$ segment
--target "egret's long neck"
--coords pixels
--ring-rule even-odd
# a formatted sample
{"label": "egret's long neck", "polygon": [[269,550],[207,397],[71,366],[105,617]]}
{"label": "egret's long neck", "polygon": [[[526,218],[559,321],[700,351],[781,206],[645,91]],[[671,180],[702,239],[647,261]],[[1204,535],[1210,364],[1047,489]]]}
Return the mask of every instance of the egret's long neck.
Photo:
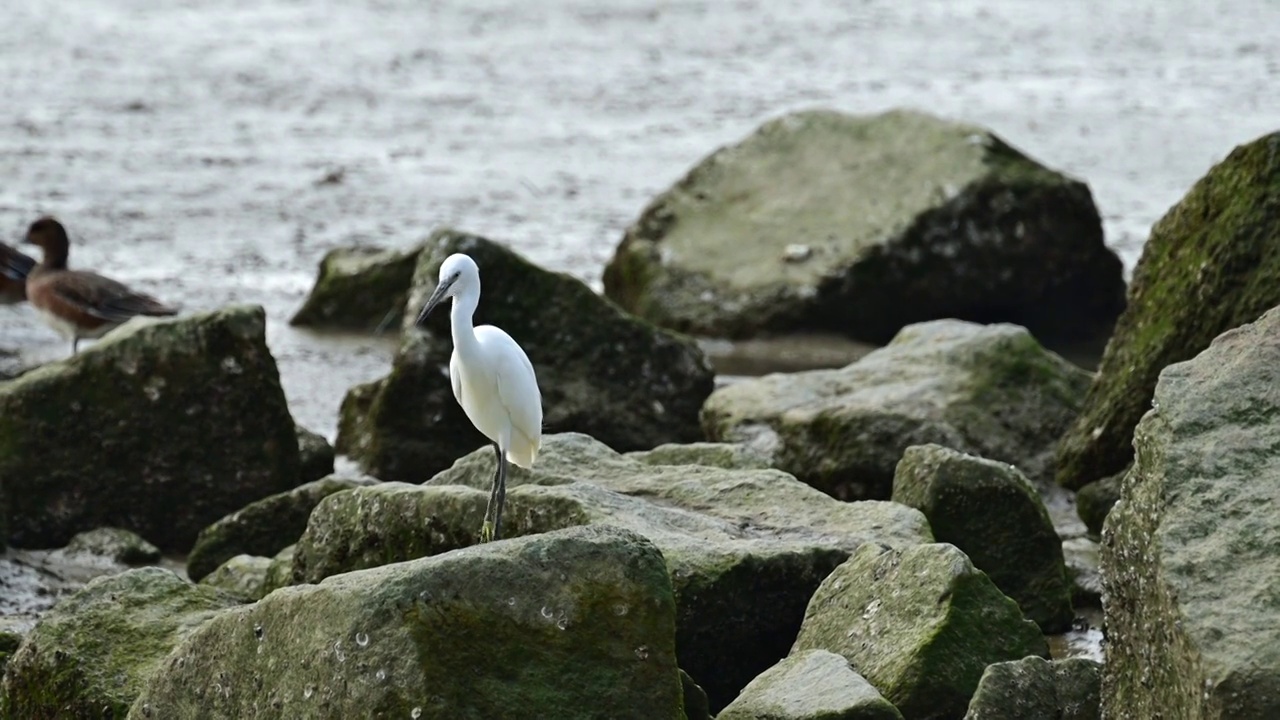
{"label": "egret's long neck", "polygon": [[451,313],[451,329],[454,346],[461,355],[466,356],[470,355],[479,350],[478,342],[474,333],[473,316],[478,306],[479,296],[479,287],[469,287],[454,297]]}

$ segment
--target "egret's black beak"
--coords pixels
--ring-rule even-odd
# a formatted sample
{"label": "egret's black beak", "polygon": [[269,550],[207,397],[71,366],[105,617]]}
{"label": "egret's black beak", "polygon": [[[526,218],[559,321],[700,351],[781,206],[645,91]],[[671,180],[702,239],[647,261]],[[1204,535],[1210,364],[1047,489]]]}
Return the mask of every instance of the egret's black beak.
{"label": "egret's black beak", "polygon": [[456,281],[456,276],[438,285],[435,290],[427,301],[415,322],[415,327],[422,327],[427,317],[430,313],[444,298],[455,281]]}

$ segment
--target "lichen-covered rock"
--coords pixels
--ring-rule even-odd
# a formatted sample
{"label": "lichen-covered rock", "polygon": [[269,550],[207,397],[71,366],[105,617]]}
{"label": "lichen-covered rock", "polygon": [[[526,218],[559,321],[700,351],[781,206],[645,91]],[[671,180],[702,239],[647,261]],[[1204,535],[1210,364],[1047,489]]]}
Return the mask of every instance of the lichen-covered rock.
{"label": "lichen-covered rock", "polygon": [[64,551],[68,554],[87,554],[103,557],[124,565],[139,565],[158,562],[162,556],[160,550],[135,533],[118,528],[100,528],[80,533],[71,538]]}
{"label": "lichen-covered rock", "polygon": [[1039,657],[1028,657],[1020,660],[997,663],[988,666],[969,705],[964,720],[1099,720],[1101,713],[1100,703],[1101,665],[1094,661],[1082,658],[1049,661]]}
{"label": "lichen-covered rock", "polygon": [[649,450],[626,453],[624,456],[649,465],[704,465],[729,469],[766,469],[772,467],[772,459],[758,449],[744,444],[699,442],[686,444],[668,443]]}
{"label": "lichen-covered rock", "polygon": [[1029,327],[1038,336],[1078,337],[1108,330],[1124,305],[1124,284],[1120,260],[1104,244],[1100,219],[1086,184],[1037,164],[985,129],[906,110],[860,117],[821,110],[798,112],[769,122],[740,144],[717,151],[650,204],[627,231],[604,275],[605,293],[627,309],[662,326],[703,335],[740,337],[805,329],[833,330],[881,344],[907,324],[941,318],[1012,322]]}
{"label": "lichen-covered rock", "polygon": [[[884,502],[842,503],[775,470],[730,470],[704,465],[649,465],[621,455],[587,436],[567,433],[548,436],[533,471],[511,467],[503,534],[513,537],[585,524],[621,525],[647,537],[661,549],[671,571],[677,599],[680,664],[707,692],[713,711],[725,706],[745,684],[788,652],[809,599],[824,577],[856,548],[867,542],[901,546],[931,541],[924,515],[906,506]],[[493,452],[481,448],[422,486],[388,482],[332,495],[317,506],[294,554],[294,581],[313,582],[334,574],[443,552],[473,544],[482,519],[494,470]]]}
{"label": "lichen-covered rock", "polygon": [[[702,440],[697,413],[713,387],[713,372],[695,341],[663,331],[622,311],[575,278],[541,269],[501,245],[479,237],[444,229],[433,234],[420,258],[408,304],[407,326],[434,287],[442,261],[453,252],[467,253],[479,264],[483,289],[476,321],[501,327],[523,346],[536,370],[545,412],[544,426],[559,431],[587,432],[619,451],[646,449],[665,443]],[[382,480],[419,482],[448,467],[458,457],[488,442],[466,418],[450,389],[447,368],[452,350],[448,312],[442,311],[430,317],[425,331],[407,331],[389,376],[373,388],[362,386],[343,405],[337,447]]]}
{"label": "lichen-covered rock", "polygon": [[0,470],[9,504],[11,542],[24,547],[60,547],[78,532],[108,525],[135,531],[165,551],[187,551],[202,527],[249,502],[299,484],[298,443],[273,358],[266,344],[264,311],[258,306],[241,306],[169,320],[131,323],[73,357],[46,365],[0,385]]}
{"label": "lichen-covered rock", "polygon": [[199,584],[218,588],[245,602],[253,602],[264,596],[265,580],[274,559],[242,554],[229,559],[203,578]]}
{"label": "lichen-covered rock", "polygon": [[11,717],[26,720],[63,720],[87,718],[124,718],[142,686],[166,655],[186,637],[220,611],[236,604],[234,599],[213,588],[196,586],[161,568],[142,568],[92,581],[81,590],[62,601],[42,618],[17,652],[10,659],[4,675],[3,694]]}
{"label": "lichen-covered rock", "polygon": [[300,482],[305,483],[322,479],[334,473],[335,450],[325,437],[297,424],[296,429],[299,449]]}
{"label": "lichen-covered rock", "polygon": [[454,719],[515,718],[682,720],[681,679],[675,657],[675,604],[662,556],[651,543],[631,533],[613,528],[576,528],[560,532],[491,543],[443,555],[332,577],[320,584],[287,588],[217,617],[170,654],[131,709],[130,720],[197,717],[278,720],[309,717]]}
{"label": "lichen-covered rock", "polygon": [[777,466],[816,488],[842,498],[888,498],[896,465],[908,446],[934,443],[1017,466],[1033,480],[1047,482],[1052,476],[1051,460],[1056,442],[1075,416],[1089,381],[1089,374],[1045,349],[1023,328],[947,320],[919,324],[904,328],[890,344],[843,368],[771,375],[720,388],[711,395],[702,411],[703,426],[712,440],[740,442],[760,448]]}
{"label": "lichen-covered rock", "polygon": [[1081,488],[1077,494],[1077,513],[1086,526],[1089,532],[1096,537],[1100,536],[1106,518],[1115,504],[1120,499],[1121,483],[1126,471],[1091,483]]}
{"label": "lichen-covered rock", "polygon": [[1048,657],[1047,644],[1035,624],[1024,618],[1016,603],[1007,597],[953,545],[940,543],[914,546],[901,550],[865,545],[824,580],[809,604],[793,652],[820,648],[842,655],[907,718],[959,717],[964,711],[987,665],[1033,655]]}
{"label": "lichen-covered rock", "polygon": [[1209,171],[1152,229],[1128,289],[1128,305],[1118,321],[1080,415],[1061,443],[1057,482],[1074,490],[1120,471],[1133,460],[1133,430],[1150,405],[1161,369],[1199,354],[1220,333],[1256,319],[1280,300],[1280,233],[1276,206],[1280,185],[1280,131],[1235,148],[1228,157]]}
{"label": "lichen-covered rock", "polygon": [[367,331],[399,327],[421,245],[400,249],[387,249],[364,247],[343,247],[329,251],[321,261],[317,281],[304,303],[290,321],[292,325]]}
{"label": "lichen-covered rock", "polygon": [[831,652],[816,649],[803,651],[789,656],[751,682],[734,701],[717,716],[717,720],[903,720],[900,712],[851,667],[847,659]]}
{"label": "lichen-covered rock", "polygon": [[192,581],[198,581],[231,557],[241,554],[269,557],[297,541],[305,529],[311,512],[321,500],[331,494],[367,483],[350,478],[331,476],[258,500],[212,523],[201,531],[187,559],[187,572]]}
{"label": "lichen-covered rock", "polygon": [[1026,617],[1037,623],[1045,634],[1067,630],[1073,618],[1070,585],[1066,575],[1061,541],[1039,496],[1022,474],[1014,467],[935,445],[909,447],[897,467],[891,500],[921,510],[929,521],[935,540],[956,546],[1006,594],[1017,602]]}
{"label": "lichen-covered rock", "polygon": [[293,559],[296,548],[296,543],[285,548],[272,557],[270,563],[267,567],[263,580],[262,593],[263,597],[275,590],[293,584]]}
{"label": "lichen-covered rock", "polygon": [[1165,368],[1156,387],[1152,409],[1135,429],[1135,464],[1123,479],[1122,495],[1103,527],[1102,564],[1108,645],[1103,690],[1106,716],[1118,720],[1160,717],[1256,720],[1280,718],[1280,515],[1274,511],[1280,496],[1280,453],[1275,452],[1280,432],[1280,381],[1280,309],[1274,309],[1256,322],[1223,334],[1195,359]]}

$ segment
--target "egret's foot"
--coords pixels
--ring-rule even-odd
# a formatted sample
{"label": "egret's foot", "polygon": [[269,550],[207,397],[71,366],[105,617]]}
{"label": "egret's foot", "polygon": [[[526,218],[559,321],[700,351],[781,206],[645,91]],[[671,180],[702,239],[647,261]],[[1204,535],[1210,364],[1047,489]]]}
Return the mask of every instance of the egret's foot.
{"label": "egret's foot", "polygon": [[486,543],[494,540],[494,526],[492,522],[488,520],[485,520],[482,525],[479,535],[479,543]]}

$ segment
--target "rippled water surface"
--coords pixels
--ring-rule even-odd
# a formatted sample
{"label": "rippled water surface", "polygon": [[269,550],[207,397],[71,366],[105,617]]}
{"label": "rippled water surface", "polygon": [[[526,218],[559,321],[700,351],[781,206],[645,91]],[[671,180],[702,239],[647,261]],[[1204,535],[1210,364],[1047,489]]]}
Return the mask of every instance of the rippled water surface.
{"label": "rippled water surface", "polygon": [[[1264,0],[1047,3],[1031,0],[997,2],[764,0],[739,2],[318,0],[82,0],[76,3],[12,0],[0,28],[0,178],[0,232],[12,239],[41,211],[59,214],[73,233],[73,265],[93,267],[195,310],[236,302],[264,304],[289,399],[300,421],[333,436],[337,406],[347,386],[385,373],[391,342],[303,333],[286,326],[326,249],[349,243],[406,244],[444,223],[508,242],[538,262],[595,283],[623,228],[651,198],[717,145],[738,140],[763,120],[790,109],[823,105],[860,113],[908,105],[987,125],[1043,162],[1086,178],[1105,217],[1108,240],[1131,266],[1151,223],[1232,146],[1280,126],[1280,46],[1266,30],[1280,27],[1280,4]],[[59,357],[68,349],[26,309],[0,308],[0,344],[28,363]]]}

